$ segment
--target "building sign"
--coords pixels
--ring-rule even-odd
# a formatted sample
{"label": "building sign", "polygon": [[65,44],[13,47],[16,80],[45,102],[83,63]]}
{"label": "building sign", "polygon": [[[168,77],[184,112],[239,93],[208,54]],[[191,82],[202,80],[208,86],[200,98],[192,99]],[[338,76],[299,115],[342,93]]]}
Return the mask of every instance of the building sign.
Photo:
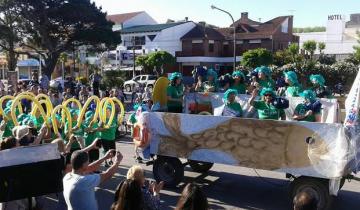
{"label": "building sign", "polygon": [[328,20],[342,20],[343,19],[342,15],[328,15]]}

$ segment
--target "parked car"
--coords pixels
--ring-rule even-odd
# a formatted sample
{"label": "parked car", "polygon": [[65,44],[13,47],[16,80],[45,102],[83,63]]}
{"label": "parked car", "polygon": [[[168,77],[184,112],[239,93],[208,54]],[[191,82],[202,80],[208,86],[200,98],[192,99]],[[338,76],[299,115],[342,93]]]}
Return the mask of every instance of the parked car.
{"label": "parked car", "polygon": [[131,92],[135,88],[140,86],[141,85],[144,87],[148,87],[151,92],[157,79],[157,77],[153,75],[139,75],[137,76],[136,76],[130,80],[124,82],[124,87],[126,92]]}

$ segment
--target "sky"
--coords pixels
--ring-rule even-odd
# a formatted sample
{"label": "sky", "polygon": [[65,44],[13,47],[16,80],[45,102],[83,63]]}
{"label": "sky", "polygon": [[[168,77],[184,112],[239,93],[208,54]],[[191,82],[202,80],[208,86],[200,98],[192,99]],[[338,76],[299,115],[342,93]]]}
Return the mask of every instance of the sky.
{"label": "sky", "polygon": [[229,26],[232,22],[229,16],[222,12],[210,9],[210,5],[214,5],[231,13],[235,20],[239,19],[242,12],[248,12],[251,19],[258,21],[264,22],[278,16],[287,15],[294,15],[294,27],[325,26],[328,15],[333,15],[338,14],[345,15],[348,21],[352,13],[360,13],[360,0],[92,0],[106,12],[109,14],[118,14],[139,11],[145,11],[159,23],[164,23],[167,19],[178,20],[184,20],[186,16],[191,20],[196,22],[203,21],[221,27]]}

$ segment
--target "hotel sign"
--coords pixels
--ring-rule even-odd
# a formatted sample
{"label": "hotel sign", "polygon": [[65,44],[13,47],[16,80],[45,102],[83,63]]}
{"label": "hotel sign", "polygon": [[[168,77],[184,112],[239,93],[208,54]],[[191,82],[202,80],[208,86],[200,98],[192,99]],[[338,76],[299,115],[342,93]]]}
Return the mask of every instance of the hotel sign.
{"label": "hotel sign", "polygon": [[328,20],[342,20],[343,19],[342,15],[328,15]]}

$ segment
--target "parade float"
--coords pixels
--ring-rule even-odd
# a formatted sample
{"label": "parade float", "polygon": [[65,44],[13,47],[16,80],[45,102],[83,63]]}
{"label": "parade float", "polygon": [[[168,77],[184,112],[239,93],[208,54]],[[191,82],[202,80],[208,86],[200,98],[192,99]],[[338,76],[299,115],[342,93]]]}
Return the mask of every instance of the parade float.
{"label": "parade float", "polygon": [[[346,102],[346,118],[344,123],[340,123],[340,109],[336,99],[318,99],[322,102],[321,123],[310,122],[291,121],[295,106],[303,99],[295,97],[289,97],[289,108],[285,110],[287,121],[256,119],[256,113],[250,112],[245,112],[243,118],[221,116],[221,108],[224,104],[222,93],[188,93],[184,95],[183,113],[153,112],[142,112],[136,127],[141,135],[134,139],[140,146],[149,150],[153,160],[147,163],[153,165],[154,178],[158,181],[164,181],[169,185],[176,185],[182,181],[184,174],[184,168],[187,164],[196,172],[204,173],[211,169],[214,163],[226,164],[250,168],[282,172],[291,180],[291,197],[304,189],[309,189],[315,194],[320,202],[319,209],[326,209],[330,208],[332,197],[337,194],[344,184],[345,179],[356,179],[352,174],[359,170],[360,145],[358,131],[358,118],[360,91],[360,73],[356,78]],[[167,78],[159,78],[155,85],[153,95],[154,103],[159,103],[161,107],[166,107],[166,87],[169,82]],[[248,103],[249,95],[237,95],[236,99],[246,111],[250,107]]]}

